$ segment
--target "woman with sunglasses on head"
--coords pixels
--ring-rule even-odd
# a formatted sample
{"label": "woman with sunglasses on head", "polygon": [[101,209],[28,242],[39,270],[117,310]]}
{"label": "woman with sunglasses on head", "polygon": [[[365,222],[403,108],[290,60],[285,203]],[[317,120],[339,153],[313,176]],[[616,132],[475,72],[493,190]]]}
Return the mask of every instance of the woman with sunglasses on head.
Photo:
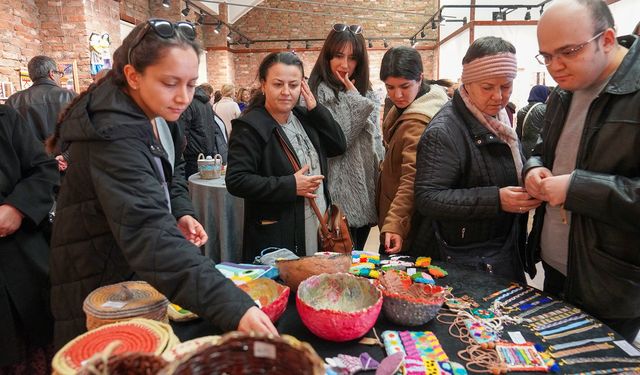
{"label": "woman with sunglasses on head", "polygon": [[[318,221],[309,200],[313,198],[322,213],[329,204],[327,169],[327,158],[342,154],[347,146],[341,128],[333,119],[329,111],[316,101],[304,79],[303,62],[293,53],[281,52],[268,54],[259,66],[258,77],[262,91],[255,95],[241,117],[233,121],[234,130],[230,138],[226,184],[230,193],[245,199],[243,258],[244,262],[250,262],[266,247],[287,248],[300,256],[311,255],[318,250]],[[296,170],[288,157],[287,151],[302,169]],[[305,101],[306,108],[297,106],[301,94]]]}
{"label": "woman with sunglasses on head", "polygon": [[[378,224],[381,236],[381,246],[387,253],[410,252],[413,256],[424,255],[423,247],[434,241],[421,238],[431,232],[430,223],[414,210],[414,186],[417,144],[432,118],[448,100],[445,90],[437,85],[429,85],[424,78],[421,56],[413,47],[393,47],[386,52],[381,63],[380,78],[385,84],[387,95],[394,104],[385,118],[382,126],[383,138],[386,151],[385,157],[382,161],[378,189]],[[424,224],[428,230],[422,229]]]}
{"label": "woman with sunglasses on head", "polygon": [[497,37],[483,37],[474,41],[468,49],[462,61],[462,84],[453,97],[433,118],[418,144],[415,184],[415,206],[420,213],[432,219],[440,254],[445,260],[519,282],[525,282],[523,264],[520,258],[520,251],[524,251],[528,211],[540,205],[540,201],[531,197],[522,185],[521,177],[523,158],[520,142],[506,115],[505,107],[509,101],[517,71],[516,50],[510,42]]}
{"label": "woman with sunglasses on head", "polygon": [[382,144],[379,117],[380,100],[373,91],[369,79],[369,61],[361,26],[355,25],[335,24],[326,39],[309,78],[309,84],[319,103],[327,107],[344,132],[347,143],[347,149],[344,155],[329,160],[329,172],[331,176],[330,194],[332,199],[344,212],[349,222],[352,240],[356,249],[363,249],[371,227],[377,223],[377,216],[375,202],[375,187],[377,183],[379,163],[385,153]]}
{"label": "woman with sunglasses on head", "polygon": [[259,331],[278,334],[267,316],[255,306],[253,300],[215,269],[212,260],[202,256],[198,247],[207,241],[206,233],[194,218],[183,175],[182,138],[179,127],[152,120],[160,117],[168,121],[176,121],[192,100],[197,79],[200,48],[195,39],[195,28],[189,23],[154,19],[137,25],[114,53],[112,72],[75,99],[62,115],[48,147],[60,143],[70,157],[67,173],[59,194],[51,246],[52,309],[55,320],[55,345],[57,349],[86,330],[86,319],[82,309],[84,298],[96,288],[122,281],[140,279],[147,281],[170,300],[194,312],[223,330]]}

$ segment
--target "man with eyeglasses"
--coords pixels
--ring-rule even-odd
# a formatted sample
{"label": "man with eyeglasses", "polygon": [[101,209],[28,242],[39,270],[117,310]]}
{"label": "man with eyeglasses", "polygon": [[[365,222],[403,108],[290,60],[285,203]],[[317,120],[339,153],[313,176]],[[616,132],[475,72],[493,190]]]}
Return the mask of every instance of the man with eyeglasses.
{"label": "man with eyeglasses", "polygon": [[558,84],[548,101],[541,139],[524,168],[524,179],[528,194],[546,202],[537,209],[527,248],[527,266],[530,274],[535,274],[535,262],[541,258],[545,271],[544,290],[561,296],[603,321],[630,341],[634,340],[640,328],[640,44],[635,36],[616,38],[613,16],[603,0],[555,0],[540,18],[537,31],[540,53],[537,57]]}
{"label": "man with eyeglasses", "polygon": [[6,103],[18,112],[26,121],[38,139],[43,142],[52,134],[59,114],[62,110],[76,95],[71,91],[60,87],[58,82],[62,72],[59,71],[55,62],[51,57],[39,55],[32,58],[28,63],[28,68],[29,76],[33,83],[33,85],[27,89],[18,92],[9,97]]}

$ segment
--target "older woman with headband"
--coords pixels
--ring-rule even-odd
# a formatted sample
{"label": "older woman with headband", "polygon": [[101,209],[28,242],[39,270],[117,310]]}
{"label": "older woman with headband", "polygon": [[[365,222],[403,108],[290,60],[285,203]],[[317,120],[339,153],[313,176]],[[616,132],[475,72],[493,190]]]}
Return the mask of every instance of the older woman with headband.
{"label": "older woman with headband", "polygon": [[463,60],[462,86],[455,92],[454,96],[431,121],[418,146],[415,185],[415,206],[421,213],[433,219],[435,236],[441,255],[446,261],[482,270],[513,280],[524,281],[524,274],[519,252],[525,247],[527,212],[539,205],[540,201],[532,198],[521,185],[522,155],[517,135],[510,125],[504,108],[509,101],[517,68],[514,45],[500,38],[486,37],[477,40],[470,46]]}

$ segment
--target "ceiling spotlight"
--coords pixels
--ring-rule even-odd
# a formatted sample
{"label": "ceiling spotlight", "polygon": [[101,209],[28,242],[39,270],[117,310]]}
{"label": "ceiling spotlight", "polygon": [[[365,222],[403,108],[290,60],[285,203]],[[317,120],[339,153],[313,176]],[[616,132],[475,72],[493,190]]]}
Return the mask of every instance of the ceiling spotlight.
{"label": "ceiling spotlight", "polygon": [[291,49],[291,43],[289,40],[287,43],[286,49],[289,50]]}
{"label": "ceiling spotlight", "polygon": [[544,11],[544,8],[545,4],[541,4],[543,5],[540,7],[540,15],[542,15]]}
{"label": "ceiling spotlight", "polygon": [[441,14],[440,19],[440,25],[442,26],[446,24],[446,20]]}
{"label": "ceiling spotlight", "polygon": [[233,41],[233,37],[232,32],[229,32],[226,38],[229,42]]}
{"label": "ceiling spotlight", "polygon": [[528,21],[531,20],[531,16],[530,7],[527,7],[527,10],[524,17],[524,20]]}
{"label": "ceiling spotlight", "polygon": [[221,30],[222,24],[219,20],[217,24],[217,25],[214,30],[215,33],[218,34],[219,34]]}
{"label": "ceiling spotlight", "polygon": [[386,39],[384,39],[383,42],[384,47],[387,48],[388,47],[388,43]]}
{"label": "ceiling spotlight", "polygon": [[373,48],[373,44],[371,40],[368,41],[368,46],[369,48]]}
{"label": "ceiling spotlight", "polygon": [[432,19],[431,24],[431,29],[433,30],[437,29],[437,24],[435,19]]}
{"label": "ceiling spotlight", "polygon": [[421,37],[421,38],[425,38],[425,31],[423,28],[420,33]]}
{"label": "ceiling spotlight", "polygon": [[170,5],[170,0],[163,0],[162,3],[163,6],[167,8],[169,8],[171,4]]}
{"label": "ceiling spotlight", "polygon": [[468,20],[466,16],[462,18],[462,20],[463,26],[467,24]]}
{"label": "ceiling spotlight", "polygon": [[499,12],[494,12],[492,13],[492,17],[494,21],[501,22],[506,18],[504,13],[503,12],[501,8]]}
{"label": "ceiling spotlight", "polygon": [[244,46],[246,47],[244,48],[249,48],[250,47],[250,43],[249,42],[245,42]]}
{"label": "ceiling spotlight", "polygon": [[307,49],[311,48],[311,43],[308,41],[306,41],[305,44],[305,48]]}
{"label": "ceiling spotlight", "polygon": [[181,10],[182,15],[186,17],[189,14],[190,10],[189,5],[190,4],[186,3],[186,7],[185,8]]}
{"label": "ceiling spotlight", "polygon": [[203,11],[201,11],[201,12],[198,16],[197,21],[196,19],[197,24],[203,25],[205,21],[205,15]]}
{"label": "ceiling spotlight", "polygon": [[416,38],[414,37],[410,39],[411,47],[415,47],[415,46],[417,43]]}

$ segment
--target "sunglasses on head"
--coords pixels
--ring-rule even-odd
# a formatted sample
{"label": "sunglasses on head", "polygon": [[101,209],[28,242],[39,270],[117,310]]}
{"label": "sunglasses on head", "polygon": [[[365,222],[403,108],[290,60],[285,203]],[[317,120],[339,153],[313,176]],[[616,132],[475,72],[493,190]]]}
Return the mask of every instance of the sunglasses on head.
{"label": "sunglasses on head", "polygon": [[354,34],[361,34],[363,29],[362,26],[358,25],[350,25],[338,23],[333,25],[333,30],[336,32],[343,32],[348,30]]}
{"label": "sunglasses on head", "polygon": [[180,21],[173,23],[170,21],[162,19],[149,19],[143,28],[128,51],[128,64],[131,64],[131,51],[140,44],[150,29],[151,29],[160,37],[166,39],[172,38],[178,32],[187,39],[191,41],[195,40],[196,36],[195,26],[192,23],[184,21]]}

